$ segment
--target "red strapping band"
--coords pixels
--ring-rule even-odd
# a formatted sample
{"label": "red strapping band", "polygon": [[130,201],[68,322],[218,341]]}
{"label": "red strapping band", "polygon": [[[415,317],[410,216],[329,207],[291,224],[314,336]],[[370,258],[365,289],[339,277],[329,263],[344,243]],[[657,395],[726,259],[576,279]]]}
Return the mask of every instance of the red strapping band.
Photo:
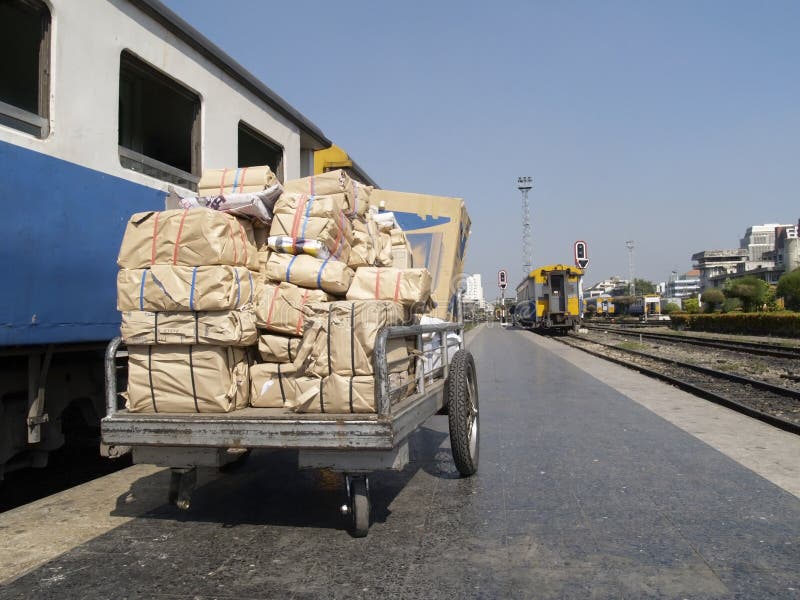
{"label": "red strapping band", "polygon": [[158,223],[160,215],[160,212],[156,212],[156,216],[154,222],[154,228],[152,241],[151,258],[151,265],[155,264],[156,256],[156,244],[158,232]]}
{"label": "red strapping band", "polygon": [[173,257],[173,265],[176,265],[182,232],[186,216],[190,209],[185,209],[182,215],[176,239],[174,244]]}
{"label": "red strapping band", "polygon": [[309,290],[306,290],[302,298],[300,308],[299,315],[296,328],[296,334],[300,334],[302,332],[302,328],[304,321],[304,314],[302,310],[306,303],[309,295]]}
{"label": "red strapping band", "polygon": [[266,322],[266,326],[269,326],[271,322],[275,303],[279,295],[279,288],[275,287],[274,293],[272,297],[268,311]]}
{"label": "red strapping band", "polygon": [[293,221],[291,233],[292,241],[292,246],[293,252],[296,252],[296,246],[297,236],[298,230],[300,226],[300,222],[308,199],[308,195],[302,195],[300,201],[300,202],[295,210],[294,220]]}
{"label": "red strapping band", "polygon": [[396,302],[398,301],[399,293],[399,289],[401,276],[401,272],[402,271],[398,270],[396,279],[396,283],[394,297],[394,301]]}
{"label": "red strapping band", "polygon": [[241,193],[243,189],[244,185],[245,177],[248,167],[244,167],[242,171],[239,187],[239,192]]}
{"label": "red strapping band", "polygon": [[224,185],[226,175],[228,171],[226,167],[223,171],[221,179],[220,186],[219,194],[220,196],[224,195],[224,191],[225,183]]}

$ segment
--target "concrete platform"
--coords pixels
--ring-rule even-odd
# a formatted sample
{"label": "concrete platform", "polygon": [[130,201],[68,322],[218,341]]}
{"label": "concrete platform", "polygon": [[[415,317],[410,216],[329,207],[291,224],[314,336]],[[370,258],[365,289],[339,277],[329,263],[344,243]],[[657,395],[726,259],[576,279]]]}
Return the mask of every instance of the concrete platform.
{"label": "concrete platform", "polygon": [[481,397],[481,464],[477,477],[460,479],[450,459],[446,417],[434,417],[412,437],[412,463],[401,473],[379,473],[371,478],[374,523],[367,539],[349,538],[337,509],[343,498],[340,477],[322,472],[297,472],[292,452],[256,453],[235,472],[204,472],[190,511],[185,514],[164,503],[169,473],[140,465],[0,516],[0,599],[17,598],[688,598],[800,598],[800,558],[799,439],[530,333],[482,326],[469,343],[476,359]]}

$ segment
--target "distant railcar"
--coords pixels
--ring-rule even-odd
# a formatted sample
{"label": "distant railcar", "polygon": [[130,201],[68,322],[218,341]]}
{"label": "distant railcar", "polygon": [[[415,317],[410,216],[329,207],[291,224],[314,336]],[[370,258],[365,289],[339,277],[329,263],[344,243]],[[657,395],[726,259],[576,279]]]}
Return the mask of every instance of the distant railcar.
{"label": "distant railcar", "polygon": [[586,311],[592,313],[597,317],[613,317],[615,314],[615,307],[612,296],[600,296],[599,297],[589,298],[584,300]]}
{"label": "distant railcar", "polygon": [[521,327],[551,333],[566,333],[570,330],[576,330],[581,324],[583,310],[582,293],[582,283],[583,271],[577,267],[558,264],[545,266],[534,270],[516,287],[517,301],[514,307],[514,323]]}

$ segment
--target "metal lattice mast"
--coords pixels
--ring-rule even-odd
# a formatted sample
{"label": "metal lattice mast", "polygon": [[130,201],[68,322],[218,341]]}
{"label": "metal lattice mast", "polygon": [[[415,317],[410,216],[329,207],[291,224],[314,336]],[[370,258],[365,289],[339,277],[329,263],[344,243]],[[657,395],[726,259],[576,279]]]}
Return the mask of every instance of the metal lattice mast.
{"label": "metal lattice mast", "polygon": [[626,246],[628,250],[629,256],[629,277],[630,295],[635,297],[634,265],[634,251],[635,245],[633,240],[626,241]]}
{"label": "metal lattice mast", "polygon": [[517,186],[522,195],[522,256],[523,276],[527,277],[532,269],[532,238],[529,207],[528,194],[532,188],[533,182],[532,177],[518,177]]}

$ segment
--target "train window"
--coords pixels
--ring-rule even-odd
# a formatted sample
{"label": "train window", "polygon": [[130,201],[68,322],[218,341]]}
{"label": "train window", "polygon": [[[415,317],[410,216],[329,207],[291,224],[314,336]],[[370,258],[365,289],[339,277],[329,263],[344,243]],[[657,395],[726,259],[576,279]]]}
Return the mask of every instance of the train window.
{"label": "train window", "polygon": [[240,121],[238,127],[238,167],[242,167],[268,165],[276,175],[279,181],[283,182],[283,148],[266,137],[242,121]]}
{"label": "train window", "polygon": [[200,99],[198,95],[126,51],[121,54],[119,104],[119,153],[121,166],[197,191],[200,168]]}
{"label": "train window", "polygon": [[5,0],[0,3],[0,56],[14,58],[0,60],[0,124],[11,127],[42,138],[48,135],[50,28],[50,14],[46,5],[39,0]]}

